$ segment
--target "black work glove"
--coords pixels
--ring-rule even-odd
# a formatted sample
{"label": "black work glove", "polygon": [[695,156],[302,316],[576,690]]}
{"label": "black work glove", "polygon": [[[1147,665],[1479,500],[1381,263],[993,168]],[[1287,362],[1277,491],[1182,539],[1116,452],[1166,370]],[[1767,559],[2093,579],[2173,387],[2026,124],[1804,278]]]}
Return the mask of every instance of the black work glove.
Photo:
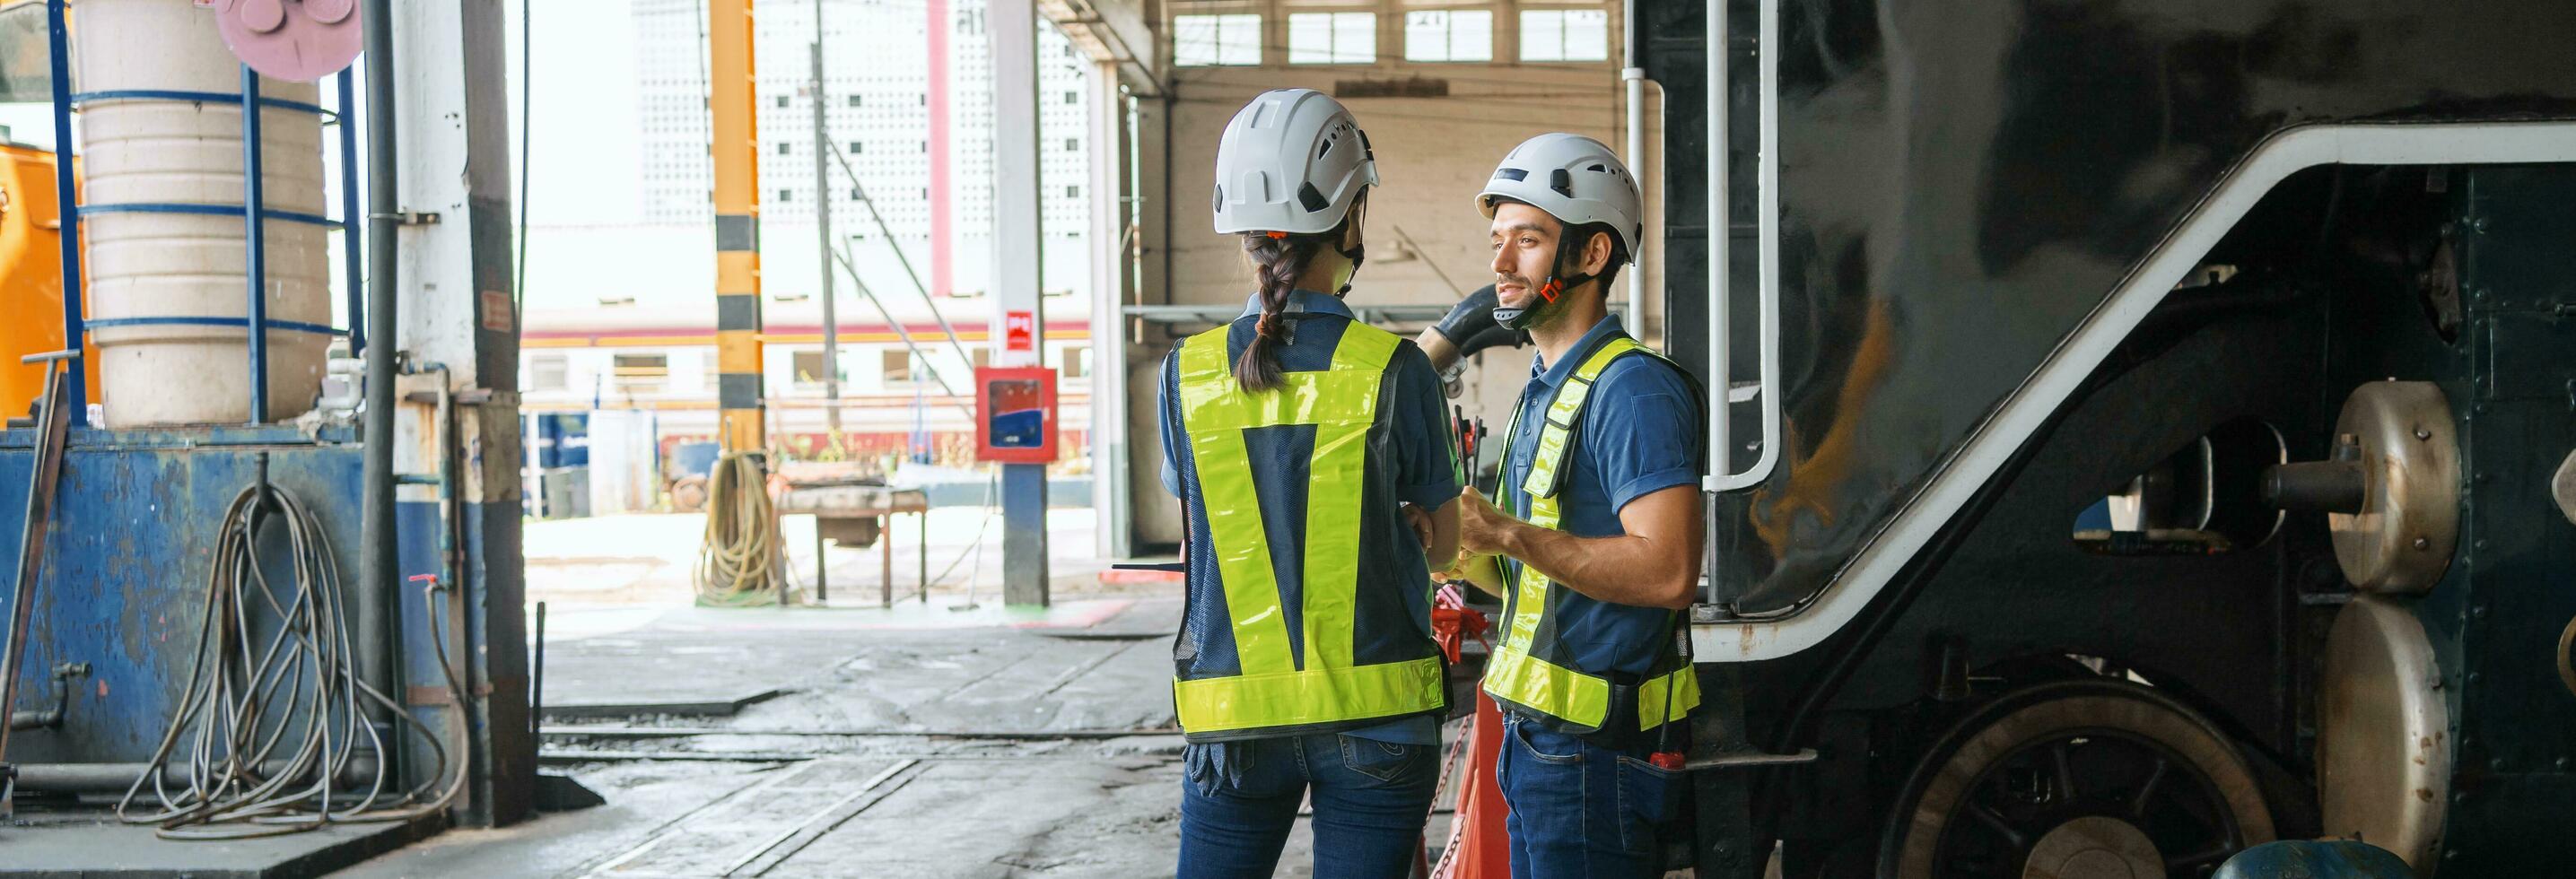
{"label": "black work glove", "polygon": [[1502,327],[1495,322],[1492,312],[1499,304],[1495,286],[1487,285],[1471,293],[1432,327],[1459,350],[1461,359],[1472,356],[1484,349],[1501,346],[1518,347],[1525,337],[1521,332]]}

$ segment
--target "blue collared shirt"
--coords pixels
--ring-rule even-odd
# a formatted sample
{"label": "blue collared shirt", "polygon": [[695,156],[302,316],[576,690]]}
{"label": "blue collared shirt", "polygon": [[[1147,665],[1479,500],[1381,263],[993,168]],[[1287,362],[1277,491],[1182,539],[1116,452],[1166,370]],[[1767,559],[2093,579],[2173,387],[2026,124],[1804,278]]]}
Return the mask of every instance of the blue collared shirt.
{"label": "blue collared shirt", "polygon": [[[1626,534],[1618,513],[1633,500],[1668,488],[1697,484],[1706,440],[1699,392],[1686,374],[1661,358],[1632,355],[1619,358],[1606,368],[1590,392],[1567,456],[1560,497],[1561,530],[1579,537],[1606,537]],[[1662,652],[1672,619],[1671,610],[1606,603],[1570,591],[1550,613],[1558,616],[1558,639],[1578,670],[1598,674],[1615,671],[1648,675]],[[1533,462],[1545,406],[1578,365],[1576,356],[1548,365],[1542,355],[1533,360],[1532,376],[1519,399],[1523,414],[1514,426],[1497,502],[1508,512],[1525,517],[1528,495],[1521,489]],[[1570,351],[1579,355],[1622,329],[1616,316],[1604,316]],[[1504,559],[1518,573],[1520,562]]]}
{"label": "blue collared shirt", "polygon": [[[1388,422],[1387,458],[1370,462],[1372,467],[1388,466],[1395,499],[1433,511],[1455,499],[1460,492],[1447,404],[1438,375],[1425,354],[1409,341],[1400,343],[1389,364],[1388,394],[1379,405]],[[1346,320],[1290,319],[1290,342],[1277,350],[1285,371],[1320,371],[1328,368],[1344,328],[1357,320],[1355,314],[1336,296],[1300,289],[1291,294],[1286,310],[1341,317]],[[1159,476],[1164,487],[1176,497],[1183,497],[1179,462],[1189,445],[1181,426],[1176,358],[1166,357],[1160,381],[1160,430],[1164,452]],[[1404,591],[1409,616],[1429,634],[1430,587],[1428,562],[1419,550],[1357,561],[1373,569],[1399,571],[1397,579],[1424,587]],[[1428,717],[1418,717],[1350,732],[1354,736],[1402,744],[1437,745],[1438,721]],[[1280,482],[1298,468],[1255,468],[1256,492],[1264,498],[1293,498],[1298,511],[1283,521],[1303,521],[1304,485]],[[1232,364],[1249,342],[1262,305],[1257,294],[1247,301],[1245,312],[1231,323],[1227,360]]]}

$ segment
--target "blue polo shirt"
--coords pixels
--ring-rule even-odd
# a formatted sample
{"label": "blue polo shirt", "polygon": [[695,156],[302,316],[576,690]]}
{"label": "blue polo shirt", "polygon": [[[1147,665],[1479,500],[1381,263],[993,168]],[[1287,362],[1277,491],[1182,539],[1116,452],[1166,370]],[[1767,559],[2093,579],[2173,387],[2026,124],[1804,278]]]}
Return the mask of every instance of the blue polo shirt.
{"label": "blue polo shirt", "polygon": [[[1624,536],[1618,512],[1635,499],[1665,489],[1698,484],[1706,440],[1700,394],[1688,376],[1667,361],[1652,356],[1628,355],[1614,360],[1595,383],[1576,427],[1560,492],[1561,530],[1579,537]],[[1650,673],[1664,651],[1673,613],[1666,609],[1613,604],[1568,591],[1556,609],[1559,644],[1572,655],[1574,668],[1594,675],[1616,671],[1642,676]],[[1577,367],[1580,355],[1622,329],[1616,316],[1605,316],[1586,333],[1563,362],[1551,365],[1538,356],[1518,404],[1524,413],[1514,426],[1498,500],[1504,510],[1526,519],[1527,494],[1521,489],[1535,457],[1544,407]],[[1517,575],[1521,563],[1505,558]]]}
{"label": "blue polo shirt", "polygon": [[[1387,427],[1385,446],[1371,448],[1370,468],[1388,467],[1395,499],[1434,511],[1460,494],[1448,408],[1439,377],[1425,354],[1410,341],[1403,341],[1391,358],[1379,411]],[[1289,319],[1290,341],[1278,349],[1283,371],[1321,371],[1327,369],[1344,330],[1357,320],[1352,311],[1336,296],[1300,289],[1292,292],[1286,311],[1313,316]],[[1420,585],[1402,592],[1409,618],[1429,637],[1430,567],[1409,529],[1394,545],[1393,557],[1357,560],[1365,569],[1396,572],[1395,582]],[[1159,384],[1160,432],[1164,450],[1160,483],[1176,497],[1184,497],[1179,477],[1190,450],[1179,412],[1177,358],[1166,356]],[[1272,522],[1304,522],[1305,467],[1284,465],[1253,468],[1256,492],[1266,506],[1280,504],[1263,517]],[[1400,744],[1437,745],[1438,720],[1417,717],[1349,732],[1355,736]],[[1249,298],[1244,313],[1229,324],[1227,362],[1234,363],[1252,340],[1261,310],[1258,295]],[[1191,564],[1214,566],[1213,557],[1188,559]],[[1189,548],[1194,556],[1208,551],[1202,543]],[[1255,456],[1265,453],[1256,442]]]}

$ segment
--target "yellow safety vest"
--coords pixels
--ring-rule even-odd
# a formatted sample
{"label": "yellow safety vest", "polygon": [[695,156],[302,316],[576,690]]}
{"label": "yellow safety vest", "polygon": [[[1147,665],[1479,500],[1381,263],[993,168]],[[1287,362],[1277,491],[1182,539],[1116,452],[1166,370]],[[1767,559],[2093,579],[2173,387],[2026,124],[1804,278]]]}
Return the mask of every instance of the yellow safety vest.
{"label": "yellow safety vest", "polygon": [[[1566,732],[1585,733],[1603,730],[1611,725],[1612,683],[1606,677],[1572,668],[1556,637],[1539,638],[1552,591],[1566,588],[1535,568],[1522,564],[1506,598],[1506,622],[1481,684],[1496,701],[1542,716]],[[1633,353],[1660,356],[1622,334],[1611,338],[1588,355],[1544,407],[1545,420],[1523,490],[1528,498],[1524,520],[1541,528],[1557,529],[1561,521],[1559,472],[1590,391],[1614,359]],[[1657,672],[1636,686],[1634,729],[1640,732],[1686,716],[1700,701],[1699,685],[1691,666],[1673,649]],[[1516,411],[1502,459],[1508,467],[1511,442],[1523,411]]]}
{"label": "yellow safety vest", "polygon": [[[1194,677],[1187,662],[1175,679],[1174,694],[1180,725],[1194,742],[1356,728],[1446,708],[1445,661],[1421,622],[1397,618],[1384,596],[1360,596],[1364,480],[1368,479],[1369,434],[1377,419],[1384,374],[1401,341],[1394,335],[1351,320],[1345,327],[1325,372],[1285,372],[1283,386],[1259,394],[1245,392],[1231,373],[1226,326],[1190,337],[1176,353],[1178,409],[1195,465],[1189,492],[1205,512],[1207,528],[1193,539],[1209,542],[1222,584],[1224,614],[1201,605],[1184,609],[1191,625],[1229,630],[1240,673]],[[1297,631],[1290,631],[1245,440],[1248,430],[1310,424],[1315,431],[1308,473]],[[1377,655],[1358,655],[1361,642]]]}

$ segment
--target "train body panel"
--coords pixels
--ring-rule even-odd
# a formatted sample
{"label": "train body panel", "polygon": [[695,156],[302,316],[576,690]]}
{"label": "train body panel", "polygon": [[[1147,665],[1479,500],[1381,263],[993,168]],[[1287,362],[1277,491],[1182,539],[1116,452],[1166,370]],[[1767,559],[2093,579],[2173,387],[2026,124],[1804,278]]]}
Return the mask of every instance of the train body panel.
{"label": "train body panel", "polygon": [[[1733,436],[1777,443],[1778,466],[1755,488],[1717,497],[1713,601],[1693,613],[1710,703],[1697,725],[1705,764],[1730,766],[1817,751],[1812,763],[1700,772],[1695,861],[1708,876],[1756,870],[1778,841],[1787,876],[2011,875],[2068,845],[2083,786],[2170,798],[2145,776],[2215,735],[2242,759],[2198,762],[2213,799],[2129,820],[2162,847],[2171,875],[2205,875],[2225,853],[2263,839],[2356,833],[2354,772],[2413,785],[2396,847],[2424,873],[2529,876],[2576,857],[2576,840],[2545,825],[2576,807],[2576,683],[2561,682],[2554,646],[2576,622],[2576,525],[2554,505],[2550,481],[2576,448],[2576,89],[2553,49],[2576,31],[2576,7],[2538,3],[1937,3],[1777,0],[1777,36],[1762,40],[1763,4],[1737,0],[1728,19],[1731,379],[1756,377],[1760,143],[1777,137],[1780,436],[1764,438],[1756,404],[1733,406]],[[1665,89],[1664,262],[1673,290],[1670,347],[1683,363],[1705,364],[1709,218],[1703,4],[1646,1],[1636,24],[1647,74]],[[2412,530],[2372,545],[2419,580],[2388,585],[2352,560],[2355,536],[2388,511],[2333,514],[2265,493],[2281,464],[2336,461],[2354,418],[2416,418],[2458,490],[2421,544]],[[2123,720],[2085,734],[2049,726],[2049,695],[2099,700]],[[2070,742],[2077,753],[2009,800],[1981,804],[1974,794]],[[2369,768],[2366,745],[2421,727],[2415,767]],[[2382,682],[2351,656],[2427,656],[2420,674]],[[2355,644],[2357,602],[2412,620]],[[1777,49],[1776,113],[1765,113],[1760,50]],[[2383,391],[2420,402],[2369,415]],[[1758,460],[1753,442],[1736,444],[1735,470]],[[2430,474],[2410,458],[2372,472]],[[2261,800],[2261,821],[2229,795]]]}

